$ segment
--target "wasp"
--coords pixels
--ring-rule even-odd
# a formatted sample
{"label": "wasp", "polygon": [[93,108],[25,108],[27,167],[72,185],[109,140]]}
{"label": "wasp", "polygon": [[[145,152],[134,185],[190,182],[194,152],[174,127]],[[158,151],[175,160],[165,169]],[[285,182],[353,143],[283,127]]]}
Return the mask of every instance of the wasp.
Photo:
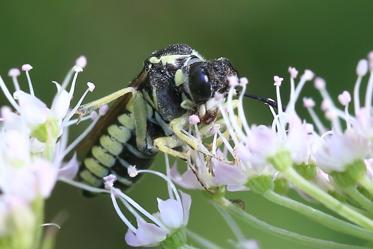
{"label": "wasp", "polygon": [[227,95],[229,87],[229,77],[239,76],[237,72],[228,59],[224,58],[209,60],[204,59],[197,51],[185,44],[172,44],[166,48],[153,52],[144,62],[143,68],[136,78],[125,88],[113,94],[83,106],[80,111],[86,113],[109,101],[116,99],[111,105],[109,112],[98,121],[95,127],[79,148],[89,148],[82,159],[82,166],[78,175],[81,181],[96,187],[103,187],[103,182],[102,178],[110,174],[115,174],[118,179],[117,183],[123,189],[129,188],[136,179],[130,178],[127,173],[127,168],[133,164],[138,168],[145,168],[149,167],[158,151],[187,161],[189,149],[202,150],[194,139],[185,133],[188,125],[188,117],[193,114],[198,115],[201,121],[200,126],[207,126],[217,119],[217,108],[212,104],[216,93]]}

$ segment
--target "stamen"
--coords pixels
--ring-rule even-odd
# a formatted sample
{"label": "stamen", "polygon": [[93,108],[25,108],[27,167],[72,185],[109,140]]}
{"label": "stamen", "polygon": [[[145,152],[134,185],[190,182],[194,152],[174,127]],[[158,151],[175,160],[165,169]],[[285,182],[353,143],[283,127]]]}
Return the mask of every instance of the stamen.
{"label": "stamen", "polygon": [[75,72],[73,78],[70,89],[69,94],[70,98],[73,98],[74,93],[76,84],[77,77],[79,73],[83,71],[84,70],[80,67],[76,65],[76,66],[73,67],[73,71]]}
{"label": "stamen", "polygon": [[[230,153],[231,154],[233,155],[234,154],[234,150],[227,139],[226,138],[220,131],[219,129],[217,133],[222,140],[225,146],[225,147]],[[237,142],[236,144],[238,144]]]}
{"label": "stamen", "polygon": [[181,199],[175,185],[174,184],[168,177],[161,173],[157,171],[141,169],[142,170],[137,170],[137,173],[148,173],[156,175],[160,177],[166,181],[171,187],[175,195],[176,199],[179,203],[181,203]]}
{"label": "stamen", "polygon": [[20,111],[19,105],[16,102],[6,86],[5,82],[3,80],[0,75],[0,87],[6,97],[8,101],[17,112],[21,112]]}
{"label": "stamen", "polygon": [[236,117],[234,110],[233,99],[233,95],[235,92],[235,91],[234,87],[231,87],[228,93],[226,108],[228,112],[228,118],[230,119],[230,123],[232,126],[237,138],[244,139],[245,137],[245,135],[242,130],[239,126],[238,123],[239,123]]}
{"label": "stamen", "polygon": [[304,98],[303,100],[305,108],[306,108],[310,115],[313,122],[316,126],[320,134],[324,133],[326,130],[325,126],[322,123],[318,116],[314,110],[315,103],[313,99],[311,98]]}
{"label": "stamen", "polygon": [[226,128],[235,144],[239,143],[238,142],[238,138],[237,138],[232,126],[229,118],[225,109],[221,103],[219,103],[218,107],[221,114],[225,122]]}
{"label": "stamen", "polygon": [[216,155],[217,147],[217,135],[220,128],[220,125],[215,125],[211,128],[211,132],[213,133],[212,151],[212,155]]}
{"label": "stamen", "polygon": [[325,112],[325,114],[326,118],[331,121],[332,124],[332,128],[338,133],[342,133],[342,128],[340,123],[339,120],[338,116],[334,109],[331,109]]}
{"label": "stamen", "polygon": [[132,165],[134,166],[129,166],[127,169],[128,175],[133,178],[134,176],[135,178],[138,174],[138,170],[137,172],[136,166]]}
{"label": "stamen", "polygon": [[22,65],[22,72],[23,70],[26,74],[27,79],[29,87],[30,94],[33,96],[35,96],[33,87],[30,75],[29,76],[29,72],[33,67],[29,64],[26,64]]}
{"label": "stamen", "polygon": [[246,86],[249,82],[247,78],[245,77],[241,77],[239,80],[240,87],[241,86]]}
{"label": "stamen", "polygon": [[288,70],[289,73],[291,78],[294,79],[297,77],[298,73],[297,69],[294,67],[289,67]]}
{"label": "stamen", "polygon": [[9,75],[12,79],[15,90],[15,91],[19,91],[20,89],[19,83],[17,78],[20,74],[20,70],[17,68],[13,68],[9,70],[8,77]]}
{"label": "stamen", "polygon": [[94,193],[110,193],[110,191],[104,189],[92,187],[92,186],[79,182],[69,179],[63,177],[59,177],[58,180],[70,185],[78,188],[84,190]]}
{"label": "stamen", "polygon": [[193,114],[188,117],[189,124],[193,126],[195,131],[196,137],[199,141],[201,139],[198,127],[198,125],[196,124],[200,123],[200,117],[199,119],[198,115]]}
{"label": "stamen", "polygon": [[[57,155],[61,155],[67,146],[68,142],[69,133],[69,129],[66,127],[61,129],[63,129],[63,130],[60,140],[58,144],[58,150],[55,151],[58,151]],[[56,162],[59,162],[56,157]],[[63,159],[62,157],[61,160]]]}
{"label": "stamen", "polygon": [[76,61],[75,65],[78,66],[83,69],[85,68],[87,64],[87,60],[85,56],[83,55],[79,57],[76,59]]}
{"label": "stamen", "polygon": [[345,114],[344,119],[346,120],[347,128],[351,128],[352,124],[351,124],[349,112],[348,110],[349,104],[351,101],[351,96],[349,92],[347,91],[343,91],[343,93],[338,96],[338,99],[341,104],[345,107]]}
{"label": "stamen", "polygon": [[122,198],[136,209],[140,212],[146,217],[157,225],[161,228],[167,231],[168,231],[168,227],[167,229],[157,218],[152,215],[139,205],[139,204],[116,188],[113,188],[112,191],[116,195],[121,198]]}
{"label": "stamen", "polygon": [[75,115],[78,109],[81,105],[83,101],[87,94],[93,90],[95,88],[91,86],[93,85],[93,84],[89,82],[87,84],[88,87],[81,97],[78,102],[75,106],[66,116],[63,121],[63,126],[66,126],[66,123],[71,119],[73,115]]}
{"label": "stamen", "polygon": [[[171,170],[170,169],[170,165],[169,158],[167,154],[164,154],[165,156],[166,173],[166,174],[168,178],[172,177],[170,175]],[[167,183],[167,187],[168,193],[171,198],[175,199],[175,197],[172,191],[172,188],[168,182]]]}
{"label": "stamen", "polygon": [[[276,94],[278,110],[279,117],[281,117],[283,112],[281,96],[280,91],[280,87],[282,83],[283,80],[284,79],[278,76],[274,76],[274,84],[276,88]],[[279,125],[282,127],[278,127],[282,130],[284,129],[283,124],[284,126],[283,121],[282,123],[280,119]]]}
{"label": "stamen", "polygon": [[111,175],[108,175],[104,177],[103,178],[104,182],[104,186],[107,190],[111,191],[114,186],[114,184],[117,180],[117,176],[113,174],[109,174]]}
{"label": "stamen", "polygon": [[239,97],[238,112],[238,114],[240,118],[242,124],[246,133],[247,134],[250,130],[248,123],[243,107],[243,98],[245,94],[246,90],[246,84],[241,84],[242,90]]}
{"label": "stamen", "polygon": [[120,198],[120,200],[122,203],[129,211],[136,219],[137,220],[144,220],[139,213],[137,213],[135,209],[127,202],[124,199]]}
{"label": "stamen", "polygon": [[294,81],[297,76],[298,76],[298,72],[296,68],[292,67],[289,67],[288,71],[290,75],[290,81],[291,85],[290,92],[290,96],[293,96],[295,91],[295,83]]}
{"label": "stamen", "polygon": [[362,60],[360,60],[357,66],[356,71],[358,77],[357,77],[354,88],[354,104],[355,116],[360,108],[360,87],[362,79],[367,73],[368,71],[368,61],[364,59]]}
{"label": "stamen", "polygon": [[[68,146],[62,154],[61,157],[63,158],[71,152],[86,136],[92,131],[99,119],[100,118],[97,118],[101,116],[100,114],[98,117],[93,120],[89,126]],[[67,127],[66,125],[65,127]]]}
{"label": "stamen", "polygon": [[338,99],[343,106],[344,106],[348,105],[351,101],[351,96],[349,92],[347,91],[343,91],[343,93],[338,96]]}
{"label": "stamen", "polygon": [[68,127],[79,123],[84,121],[91,120],[95,120],[97,117],[98,116],[97,112],[94,111],[88,115],[74,119],[72,119],[65,124],[66,127]]}
{"label": "stamen", "polygon": [[132,232],[136,233],[137,230],[130,222],[125,216],[122,212],[116,200],[116,198],[114,192],[110,192],[112,193],[110,194],[113,205],[116,212],[119,217],[123,222]]}
{"label": "stamen", "polygon": [[313,76],[314,78],[314,73],[310,70],[305,70],[302,76],[301,77],[299,82],[294,91],[294,93],[291,97],[288,104],[286,111],[287,112],[290,110],[294,111],[295,109],[295,105],[299,97],[300,93],[306,82],[312,80]]}
{"label": "stamen", "polygon": [[338,116],[340,116],[344,117],[344,112],[339,110],[335,105],[327,90],[326,89],[326,84],[324,80],[320,78],[316,78],[314,84],[315,82],[315,86],[319,91],[323,99],[322,105],[324,105],[327,105],[328,110],[327,108],[326,112],[323,106],[322,107],[322,108],[326,113],[325,113],[327,118],[332,121],[332,125],[337,131],[341,131],[342,130],[340,122]]}
{"label": "stamen", "polygon": [[368,113],[370,113],[371,106],[372,106],[373,88],[373,52],[370,52],[368,55],[369,66],[370,74],[366,91],[365,100],[365,108],[366,108]]}
{"label": "stamen", "polygon": [[228,79],[229,86],[232,88],[235,88],[239,83],[238,77],[236,76],[229,76]]}

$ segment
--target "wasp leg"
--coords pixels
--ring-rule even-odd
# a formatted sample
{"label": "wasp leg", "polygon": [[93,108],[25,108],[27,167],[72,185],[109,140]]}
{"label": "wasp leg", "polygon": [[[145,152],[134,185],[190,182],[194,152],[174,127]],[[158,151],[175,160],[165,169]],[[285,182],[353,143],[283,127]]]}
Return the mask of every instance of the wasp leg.
{"label": "wasp leg", "polygon": [[182,141],[181,141],[175,137],[160,137],[154,140],[154,142],[155,147],[157,147],[160,151],[164,153],[181,159],[186,160],[190,157],[189,156],[187,153],[178,151],[174,149],[174,148],[182,145]]}
{"label": "wasp leg", "polygon": [[202,152],[203,154],[210,155],[210,152],[202,145],[201,141],[196,138],[193,137],[188,135],[187,134],[184,129],[184,128],[187,124],[187,120],[188,120],[186,116],[181,116],[183,117],[177,118],[175,119],[170,122],[170,126],[172,130],[178,138],[182,141],[187,144],[195,150]]}
{"label": "wasp leg", "polygon": [[111,94],[91,102],[81,106],[77,111],[77,114],[81,116],[85,116],[98,109],[102,106],[111,102],[117,99],[126,94],[130,93],[134,94],[133,93],[137,91],[132,87],[128,87],[119,90]]}

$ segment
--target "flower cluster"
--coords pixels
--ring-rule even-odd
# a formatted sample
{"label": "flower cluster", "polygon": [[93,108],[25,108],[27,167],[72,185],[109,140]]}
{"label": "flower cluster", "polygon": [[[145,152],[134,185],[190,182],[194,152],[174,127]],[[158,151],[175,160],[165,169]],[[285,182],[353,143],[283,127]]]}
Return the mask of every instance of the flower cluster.
{"label": "flower cluster", "polygon": [[[36,97],[30,75],[31,65],[27,64],[22,66],[22,70],[26,75],[28,86],[28,92],[24,91],[18,79],[21,73],[16,67],[8,72],[13,82],[14,92],[10,89],[0,76],[0,87],[12,107],[2,107],[0,111],[0,222],[0,237],[1,245],[5,248],[30,248],[38,244],[40,238],[35,238],[36,231],[41,229],[42,221],[38,217],[42,216],[44,199],[48,198],[57,180],[63,178],[73,178],[78,170],[78,162],[75,155],[67,162],[62,161],[89,130],[70,144],[68,144],[68,127],[78,122],[73,116],[87,94],[94,90],[94,83],[87,82],[87,89],[75,106],[71,106],[78,75],[86,65],[86,60],[83,56],[78,58],[75,65],[68,73],[62,85],[54,81],[57,92],[50,107]],[[91,117],[84,117],[84,121],[93,118],[93,125],[97,119],[98,114]],[[70,90],[66,90],[70,83]]]}
{"label": "flower cluster", "polygon": [[[290,97],[288,103],[282,103],[281,88],[284,78],[277,76],[273,78],[277,101],[268,100],[264,101],[273,115],[272,125],[259,125],[249,124],[245,115],[243,101],[248,80],[244,78],[239,79],[235,77],[230,78],[230,91],[225,99],[219,94],[214,97],[219,104],[220,117],[223,121],[217,120],[215,125],[209,130],[213,137],[208,154],[196,151],[192,153],[188,169],[181,174],[176,167],[172,168],[171,175],[174,181],[184,188],[197,189],[206,188],[211,194],[220,194],[226,191],[253,191],[276,203],[294,210],[320,222],[325,225],[338,231],[370,240],[369,236],[362,236],[361,231],[373,233],[373,221],[367,214],[372,214],[373,180],[372,176],[373,146],[373,51],[366,58],[359,61],[356,71],[357,77],[352,96],[348,91],[343,91],[338,97],[338,103],[333,100],[327,90],[326,83],[322,78],[316,77],[312,71],[306,69],[300,77],[296,68],[289,67],[290,81]],[[311,98],[303,97],[303,104],[309,114],[310,119],[302,117],[298,114],[297,107],[303,87],[312,80],[322,99],[320,116],[315,109],[315,101]],[[284,195],[291,187],[308,200],[312,199],[322,204],[351,222],[345,222],[289,198]],[[368,73],[370,74],[364,97],[361,101],[361,84]],[[201,131],[195,124],[195,130],[191,132],[196,139],[200,138]],[[346,227],[352,228],[347,232]],[[207,143],[200,139],[200,143]]]}

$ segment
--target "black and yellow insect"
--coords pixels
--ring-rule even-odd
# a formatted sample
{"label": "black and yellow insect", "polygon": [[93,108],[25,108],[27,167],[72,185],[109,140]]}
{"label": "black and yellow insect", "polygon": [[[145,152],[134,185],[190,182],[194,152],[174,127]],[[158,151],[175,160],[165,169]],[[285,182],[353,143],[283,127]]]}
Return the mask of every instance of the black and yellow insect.
{"label": "black and yellow insect", "polygon": [[122,189],[130,186],[134,180],[127,175],[127,166],[135,165],[139,168],[148,168],[158,151],[186,160],[188,156],[188,149],[198,149],[198,143],[182,131],[188,126],[188,117],[192,114],[197,114],[201,121],[200,126],[206,126],[216,119],[218,109],[212,104],[215,93],[227,94],[229,86],[228,81],[229,76],[237,76],[237,72],[226,58],[207,60],[189,46],[184,44],[173,44],[164,49],[153,52],[150,57],[145,60],[143,69],[137,77],[131,82],[129,86],[109,96],[96,101],[82,107],[80,111],[86,113],[111,100],[116,99],[110,108],[108,113],[99,120],[95,128],[80,146],[78,151],[88,147],[88,152],[84,153],[85,157],[81,159],[83,163],[78,176],[83,182],[96,187],[103,187],[103,182],[102,178],[109,174],[115,174],[118,178],[118,183]]}

